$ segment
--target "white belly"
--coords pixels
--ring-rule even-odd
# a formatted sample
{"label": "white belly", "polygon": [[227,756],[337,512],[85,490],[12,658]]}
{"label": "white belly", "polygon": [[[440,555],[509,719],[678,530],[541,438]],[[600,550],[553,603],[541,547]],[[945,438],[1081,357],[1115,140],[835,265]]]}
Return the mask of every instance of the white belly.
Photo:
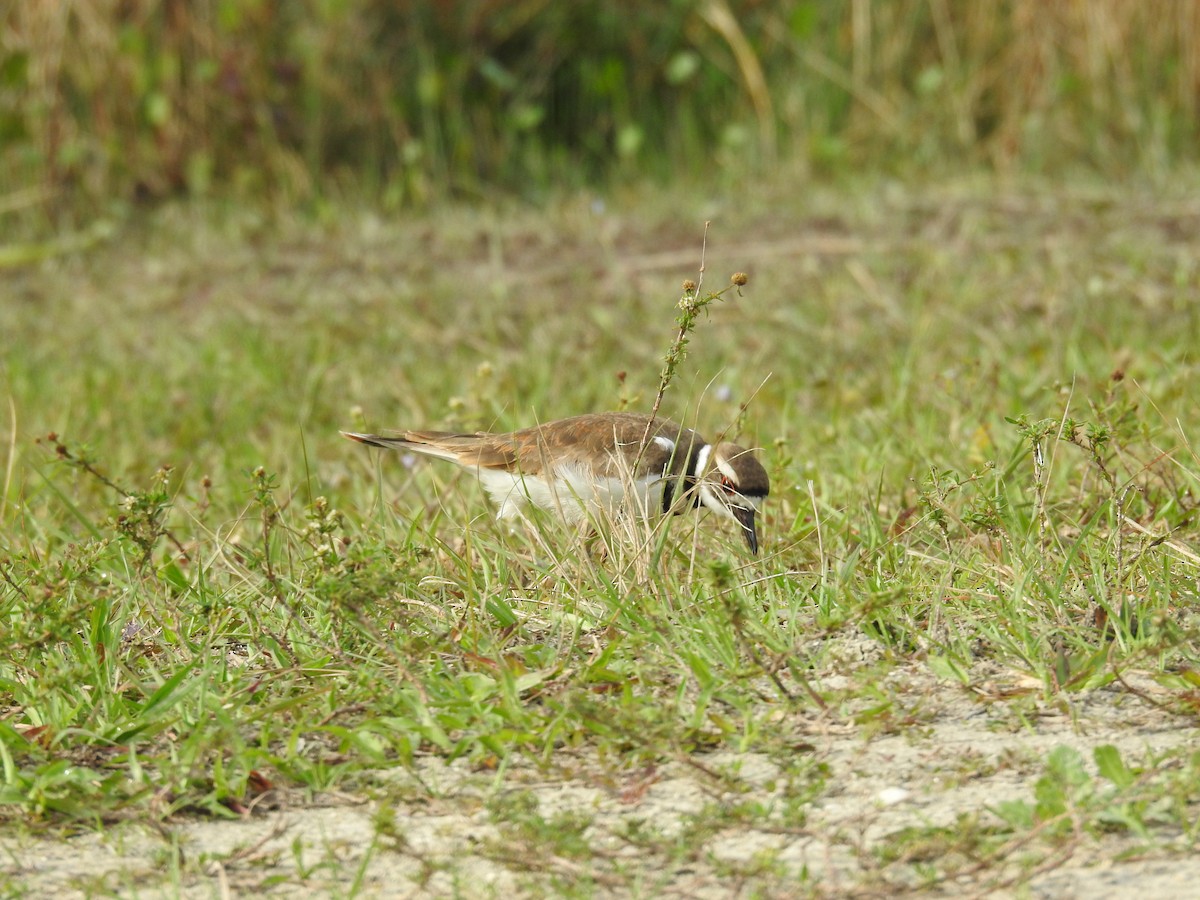
{"label": "white belly", "polygon": [[663,479],[657,476],[638,479],[626,478],[597,478],[571,466],[560,466],[557,471],[558,479],[551,481],[543,478],[490,469],[478,469],[477,473],[488,495],[499,507],[498,517],[502,519],[519,517],[528,505],[560,514],[567,522],[575,524],[600,514],[612,515],[626,510],[640,516],[650,516],[662,510]]}

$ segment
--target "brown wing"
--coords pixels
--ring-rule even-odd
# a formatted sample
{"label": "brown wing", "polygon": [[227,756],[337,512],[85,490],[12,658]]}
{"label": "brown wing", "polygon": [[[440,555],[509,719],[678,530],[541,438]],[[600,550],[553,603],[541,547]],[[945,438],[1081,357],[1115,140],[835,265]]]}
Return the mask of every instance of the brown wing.
{"label": "brown wing", "polygon": [[[655,419],[649,431],[649,442],[639,458],[639,449],[646,434],[650,416],[620,412],[585,415],[559,420],[509,433],[461,433],[434,431],[410,431],[391,436],[346,434],[356,440],[394,449],[408,449],[452,460],[464,466],[518,471],[528,475],[540,474],[555,462],[569,464],[592,470],[598,477],[620,477],[625,467],[637,463],[636,478],[650,473],[678,472],[685,467],[690,454],[705,442],[694,432],[666,419]],[[656,436],[666,438],[676,449],[672,450],[655,441]]]}
{"label": "brown wing", "polygon": [[[694,432],[666,419],[655,419],[649,430],[649,442],[639,458],[639,449],[647,435],[649,416],[633,413],[604,413],[578,416],[524,429],[502,437],[511,438],[518,445],[517,462],[522,471],[531,474],[542,471],[548,458],[590,469],[599,477],[619,477],[636,462],[638,470],[631,473],[634,477],[663,473],[669,467],[674,470],[685,463],[691,446],[704,443]],[[675,452],[654,441],[657,436],[665,438],[678,448]]]}

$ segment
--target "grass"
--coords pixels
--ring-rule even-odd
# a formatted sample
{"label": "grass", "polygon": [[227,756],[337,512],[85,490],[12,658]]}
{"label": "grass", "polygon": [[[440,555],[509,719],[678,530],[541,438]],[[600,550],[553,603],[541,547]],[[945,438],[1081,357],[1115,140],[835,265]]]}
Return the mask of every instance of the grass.
{"label": "grass", "polygon": [[[486,811],[499,833],[485,856],[509,856],[544,890],[648,889],[681,866],[708,864],[712,836],[729,829],[803,830],[817,803],[838,796],[828,766],[810,758],[813,722],[877,741],[933,733],[942,697],[991,698],[999,729],[1037,733],[1037,709],[1076,710],[1101,686],[1195,724],[1198,450],[1194,216],[1187,200],[1142,189],[959,185],[910,194],[885,185],[801,198],[767,187],[717,215],[704,262],[710,284],[746,269],[750,284],[708,309],[662,400],[663,413],[759,447],[773,480],[759,559],[747,558],[736,530],[682,516],[647,543],[609,536],[604,557],[548,520],[526,535],[498,527],[475,480],[450,468],[371,456],[337,436],[342,427],[514,427],[590,409],[652,407],[682,278],[695,279],[704,211],[667,195],[605,210],[568,202],[547,212],[451,210],[399,223],[346,212],[320,223],[169,208],[95,246],[12,271],[0,327],[10,338],[0,377],[6,404],[0,532],[0,815],[35,831],[244,816],[282,794],[301,807],[333,792],[381,791],[389,771],[414,774],[428,757],[464,761],[491,786]],[[1157,757],[1110,747],[1089,760],[1065,752],[1031,761],[1031,794],[957,826],[906,827],[858,853],[874,885],[943,882],[960,874],[1014,884],[1112,829],[1155,844],[1195,840],[1195,755],[1166,749]],[[539,809],[516,773],[617,780],[676,764],[694,772],[719,798],[678,833],[644,822],[609,836],[664,863],[659,874],[624,867],[587,809]],[[797,881],[775,849],[713,871],[729,883],[823,887],[816,871]],[[766,801],[721,754],[757,754],[780,768]],[[956,784],[994,772],[992,755],[964,759]],[[381,811],[372,852],[402,839]],[[305,857],[296,877],[308,884],[323,864]]]}

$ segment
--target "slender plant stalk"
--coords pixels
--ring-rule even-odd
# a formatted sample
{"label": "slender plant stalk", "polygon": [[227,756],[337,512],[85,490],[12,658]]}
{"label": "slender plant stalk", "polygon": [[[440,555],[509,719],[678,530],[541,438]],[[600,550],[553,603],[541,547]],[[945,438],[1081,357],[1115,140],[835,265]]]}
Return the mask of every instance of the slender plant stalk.
{"label": "slender plant stalk", "polygon": [[702,240],[701,257],[698,277],[696,281],[688,279],[682,283],[683,295],[678,303],[677,332],[666,354],[650,415],[632,471],[636,471],[647,446],[667,389],[674,379],[679,366],[686,356],[686,348],[702,312],[706,314],[709,306],[721,298],[731,288],[744,286],[748,279],[744,273],[737,273],[732,276],[730,285],[703,296],[701,292],[706,266],[707,235],[711,222],[706,220]]}

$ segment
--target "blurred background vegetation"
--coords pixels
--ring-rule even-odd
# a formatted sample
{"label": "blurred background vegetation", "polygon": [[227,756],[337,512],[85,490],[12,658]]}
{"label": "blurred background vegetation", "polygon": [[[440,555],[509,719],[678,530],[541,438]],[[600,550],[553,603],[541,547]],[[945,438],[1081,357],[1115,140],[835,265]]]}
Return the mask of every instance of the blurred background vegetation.
{"label": "blurred background vegetation", "polygon": [[399,0],[9,0],[0,6],[0,224],[54,227],[174,197],[212,195],[303,204],[321,198],[374,198],[392,210],[452,197],[515,195],[535,199],[551,190],[684,174],[700,178],[738,178],[781,168],[801,178],[877,169],[917,175],[967,167],[1045,173],[1082,165],[1109,175],[1162,170],[1195,160],[1200,92],[1200,2],[1109,0],[670,0],[651,4],[630,0]]}

